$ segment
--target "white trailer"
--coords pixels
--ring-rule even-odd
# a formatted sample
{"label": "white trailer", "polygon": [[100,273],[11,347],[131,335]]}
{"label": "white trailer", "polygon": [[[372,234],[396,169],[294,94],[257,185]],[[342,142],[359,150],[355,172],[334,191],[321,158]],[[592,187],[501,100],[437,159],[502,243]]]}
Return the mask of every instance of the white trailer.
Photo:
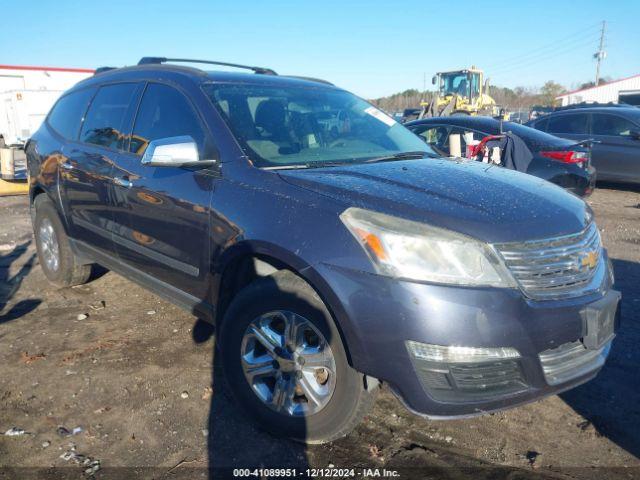
{"label": "white trailer", "polygon": [[41,67],[0,65],[0,133],[7,145],[21,145],[37,130],[51,107],[63,92],[79,81],[93,74],[94,70],[53,67]]}
{"label": "white trailer", "polygon": [[555,98],[560,101],[562,106],[585,102],[588,103],[618,103],[622,101],[621,96],[623,92],[637,91],[640,90],[640,74],[629,77],[612,81],[598,86],[570,91]]}
{"label": "white trailer", "polygon": [[14,90],[0,93],[0,108],[4,114],[0,118],[0,132],[8,145],[22,144],[37,130],[51,108],[63,91],[57,90]]}

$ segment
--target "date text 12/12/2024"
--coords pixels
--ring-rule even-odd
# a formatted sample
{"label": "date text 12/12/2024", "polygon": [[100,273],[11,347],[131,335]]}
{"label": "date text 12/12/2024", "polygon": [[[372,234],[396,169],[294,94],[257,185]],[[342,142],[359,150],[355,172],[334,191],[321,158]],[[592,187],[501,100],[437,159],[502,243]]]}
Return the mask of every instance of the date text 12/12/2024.
{"label": "date text 12/12/2024", "polygon": [[286,478],[287,477],[298,477],[314,479],[319,478],[399,478],[400,474],[398,471],[384,468],[340,468],[329,467],[325,468],[310,468],[302,470],[298,470],[294,468],[277,468],[233,469],[233,476],[236,478],[249,477],[267,478],[280,477]]}

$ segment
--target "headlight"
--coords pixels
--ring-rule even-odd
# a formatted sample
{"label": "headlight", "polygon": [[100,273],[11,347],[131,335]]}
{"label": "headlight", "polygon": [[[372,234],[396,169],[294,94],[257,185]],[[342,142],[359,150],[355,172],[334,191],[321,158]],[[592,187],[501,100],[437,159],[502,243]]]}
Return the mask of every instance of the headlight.
{"label": "headlight", "polygon": [[489,245],[469,237],[443,229],[379,213],[351,207],[340,215],[342,221],[367,252],[381,274],[400,278],[446,284],[484,286],[515,287],[515,283],[510,273]]}

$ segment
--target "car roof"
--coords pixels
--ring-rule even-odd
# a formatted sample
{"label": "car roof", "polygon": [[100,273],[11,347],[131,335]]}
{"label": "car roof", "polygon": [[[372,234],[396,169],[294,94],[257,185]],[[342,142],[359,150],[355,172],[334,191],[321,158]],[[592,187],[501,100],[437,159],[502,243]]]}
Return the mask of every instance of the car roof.
{"label": "car roof", "polygon": [[619,105],[614,107],[610,106],[598,106],[590,107],[570,108],[566,108],[560,109],[556,111],[550,112],[548,115],[564,113],[585,112],[594,112],[617,113],[640,113],[640,109],[637,107],[629,105],[630,106]]}
{"label": "car roof", "polygon": [[409,127],[413,125],[429,125],[442,124],[490,130],[494,130],[499,129],[499,121],[491,117],[479,116],[457,115],[458,116],[434,117],[416,120],[404,124]]}
{"label": "car roof", "polygon": [[119,81],[150,79],[148,78],[180,79],[200,83],[211,82],[257,84],[286,87],[305,86],[317,88],[321,87],[333,89],[338,89],[328,82],[318,79],[279,75],[225,71],[207,71],[186,66],[167,64],[149,64],[105,70],[76,84],[74,89],[88,86]]}
{"label": "car roof", "polygon": [[544,119],[561,115],[588,113],[602,113],[613,114],[624,117],[631,120],[636,123],[640,123],[640,108],[630,105],[628,106],[623,106],[609,107],[605,106],[583,107],[572,109],[569,108],[547,113],[530,122],[531,124],[536,123]]}

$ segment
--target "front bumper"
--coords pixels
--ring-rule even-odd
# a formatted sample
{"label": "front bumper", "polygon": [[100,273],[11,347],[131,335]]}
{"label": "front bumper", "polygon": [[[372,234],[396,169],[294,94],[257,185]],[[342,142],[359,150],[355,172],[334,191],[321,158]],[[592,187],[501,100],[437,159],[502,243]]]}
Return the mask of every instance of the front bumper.
{"label": "front bumper", "polygon": [[[610,274],[605,276],[601,290],[579,298],[539,301],[528,299],[518,290],[489,288],[467,288],[406,282],[323,264],[316,269],[333,293],[333,309],[346,342],[354,369],[387,382],[411,411],[431,417],[451,417],[470,416],[507,408],[566,390],[589,380],[595,376],[604,363],[612,337],[598,338],[599,344],[586,340],[593,337],[593,324],[588,318],[595,305],[612,305],[613,317],[611,331],[617,330],[619,319],[619,293],[612,289]],[[455,372],[446,367],[450,389],[441,383],[442,377],[434,383],[425,380],[424,367],[407,349],[407,340],[432,345],[490,348],[508,347],[517,350],[519,358],[494,365],[456,365]],[[589,351],[589,358],[580,356],[576,365],[557,380],[549,380],[549,362],[563,365],[563,359],[576,357],[576,342],[587,342],[591,350],[600,349],[596,355]],[[459,385],[498,383],[495,375],[505,375],[513,381],[504,389],[466,390]],[[488,372],[492,376],[486,383],[481,376]],[[573,346],[573,352],[565,353]]]}

